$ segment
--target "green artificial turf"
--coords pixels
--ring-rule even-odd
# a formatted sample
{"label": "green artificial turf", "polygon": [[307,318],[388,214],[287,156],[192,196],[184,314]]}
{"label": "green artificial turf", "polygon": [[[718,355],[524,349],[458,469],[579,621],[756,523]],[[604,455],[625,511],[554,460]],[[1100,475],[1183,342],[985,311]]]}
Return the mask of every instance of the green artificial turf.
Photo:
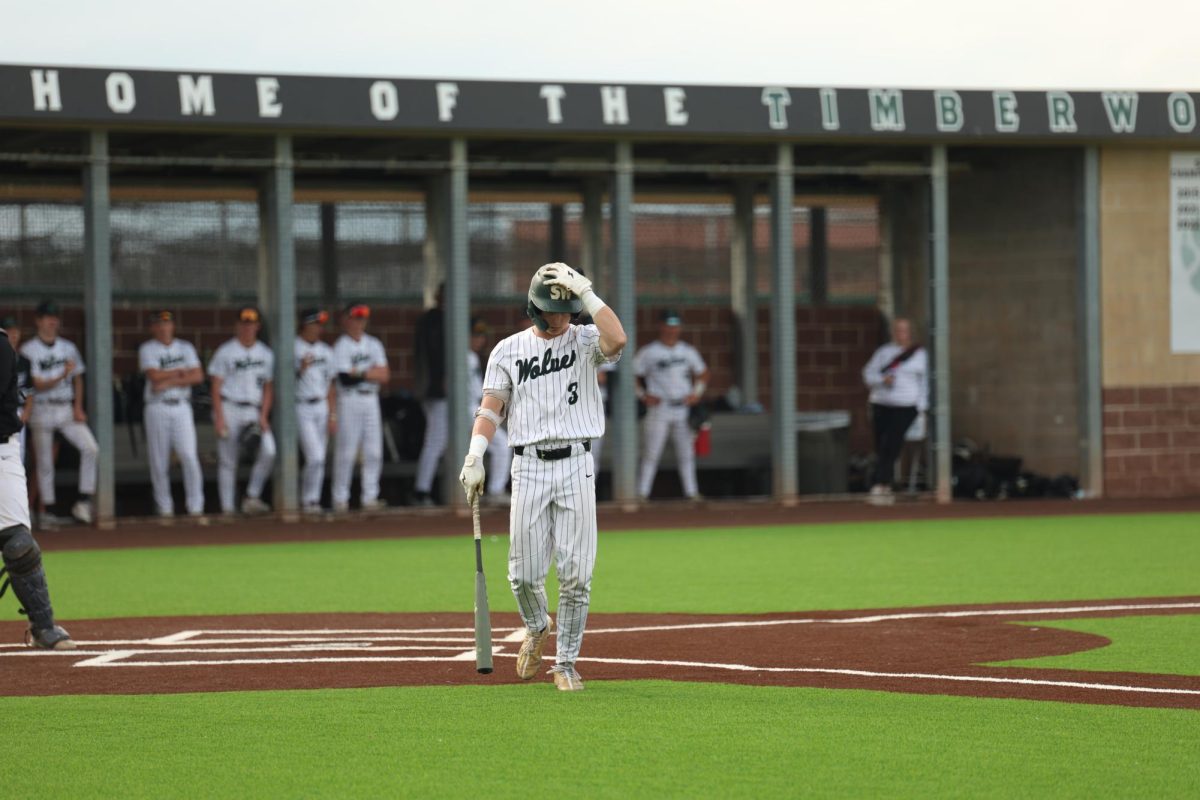
{"label": "green artificial turf", "polygon": [[314,691],[113,697],[0,698],[0,715],[18,733],[20,755],[0,760],[0,783],[8,797],[616,797],[1195,797],[1200,791],[1200,726],[1195,712],[1039,702],[649,681],[591,683],[582,695],[557,694],[550,685]]}
{"label": "green artificial turf", "polygon": [[1200,676],[1200,615],[1180,615],[1176,616],[1140,616],[1067,620],[1056,619],[1022,624],[1065,629],[1101,635],[1110,639],[1111,645],[1068,655],[1009,661],[999,665],[1006,666],[1170,674]]}
{"label": "green artificial turf", "polygon": [[[1164,514],[1139,516],[1087,516],[620,532],[602,532],[593,590],[594,612],[679,612],[734,613],[1017,601],[1091,599],[1196,594],[1200,564],[1200,514]],[[94,617],[340,611],[470,611],[473,600],[473,551],[469,536],[278,544],[60,552],[45,557],[56,607],[65,620]],[[487,537],[485,552],[492,609],[516,610],[505,581],[507,538]]]}

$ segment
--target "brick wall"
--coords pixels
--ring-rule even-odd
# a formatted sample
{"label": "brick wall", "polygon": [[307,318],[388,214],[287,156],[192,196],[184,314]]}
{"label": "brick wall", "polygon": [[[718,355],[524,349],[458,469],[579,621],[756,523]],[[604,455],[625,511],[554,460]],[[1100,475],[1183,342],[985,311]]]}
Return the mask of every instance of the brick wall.
{"label": "brick wall", "polygon": [[1200,386],[1165,386],[1106,388],[1103,393],[1103,406],[1105,495],[1111,497],[1169,497],[1200,495]]}
{"label": "brick wall", "polygon": [[[852,412],[851,449],[865,451],[871,447],[866,415],[867,395],[861,383],[860,370],[882,339],[879,312],[871,307],[798,308],[796,319],[797,351],[797,406],[800,411],[845,410]],[[734,383],[736,374],[732,310],[722,307],[683,307],[684,337],[699,349],[711,368],[710,396],[722,396]],[[421,308],[373,305],[370,332],[383,341],[392,369],[392,389],[413,387],[413,333]],[[178,336],[194,343],[205,363],[215,349],[232,336],[237,308],[185,307],[176,309]],[[148,308],[118,308],[113,311],[113,367],[116,377],[135,373],[137,348],[148,338]],[[764,307],[758,313],[759,361],[759,395],[766,407],[770,406],[770,312]],[[497,339],[528,324],[522,308],[507,305],[481,308],[477,313],[491,325]],[[61,335],[75,342],[86,356],[82,308],[63,306]],[[661,307],[639,307],[637,323],[641,341],[648,342],[655,336]],[[34,335],[32,307],[5,311],[16,315],[26,338]],[[327,340],[335,338],[332,327]]]}

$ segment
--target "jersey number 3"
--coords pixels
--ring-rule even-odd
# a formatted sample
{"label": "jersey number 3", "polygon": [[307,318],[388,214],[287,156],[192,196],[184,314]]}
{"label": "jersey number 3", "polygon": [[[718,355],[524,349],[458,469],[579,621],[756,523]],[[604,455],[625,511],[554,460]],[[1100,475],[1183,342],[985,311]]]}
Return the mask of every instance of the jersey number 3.
{"label": "jersey number 3", "polygon": [[578,401],[579,397],[578,390],[578,382],[571,382],[567,388],[569,393],[568,400],[568,405],[575,405]]}

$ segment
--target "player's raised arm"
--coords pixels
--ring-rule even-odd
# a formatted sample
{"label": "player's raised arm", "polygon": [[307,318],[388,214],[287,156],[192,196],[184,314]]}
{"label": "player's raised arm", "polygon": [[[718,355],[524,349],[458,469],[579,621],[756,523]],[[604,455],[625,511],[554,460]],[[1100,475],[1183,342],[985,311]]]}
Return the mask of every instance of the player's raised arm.
{"label": "player's raised arm", "polygon": [[548,270],[546,284],[562,286],[580,298],[584,309],[592,318],[600,333],[600,347],[605,356],[611,357],[621,352],[627,343],[627,338],[622,325],[615,313],[594,291],[590,279],[565,264],[551,265],[553,273]]}

